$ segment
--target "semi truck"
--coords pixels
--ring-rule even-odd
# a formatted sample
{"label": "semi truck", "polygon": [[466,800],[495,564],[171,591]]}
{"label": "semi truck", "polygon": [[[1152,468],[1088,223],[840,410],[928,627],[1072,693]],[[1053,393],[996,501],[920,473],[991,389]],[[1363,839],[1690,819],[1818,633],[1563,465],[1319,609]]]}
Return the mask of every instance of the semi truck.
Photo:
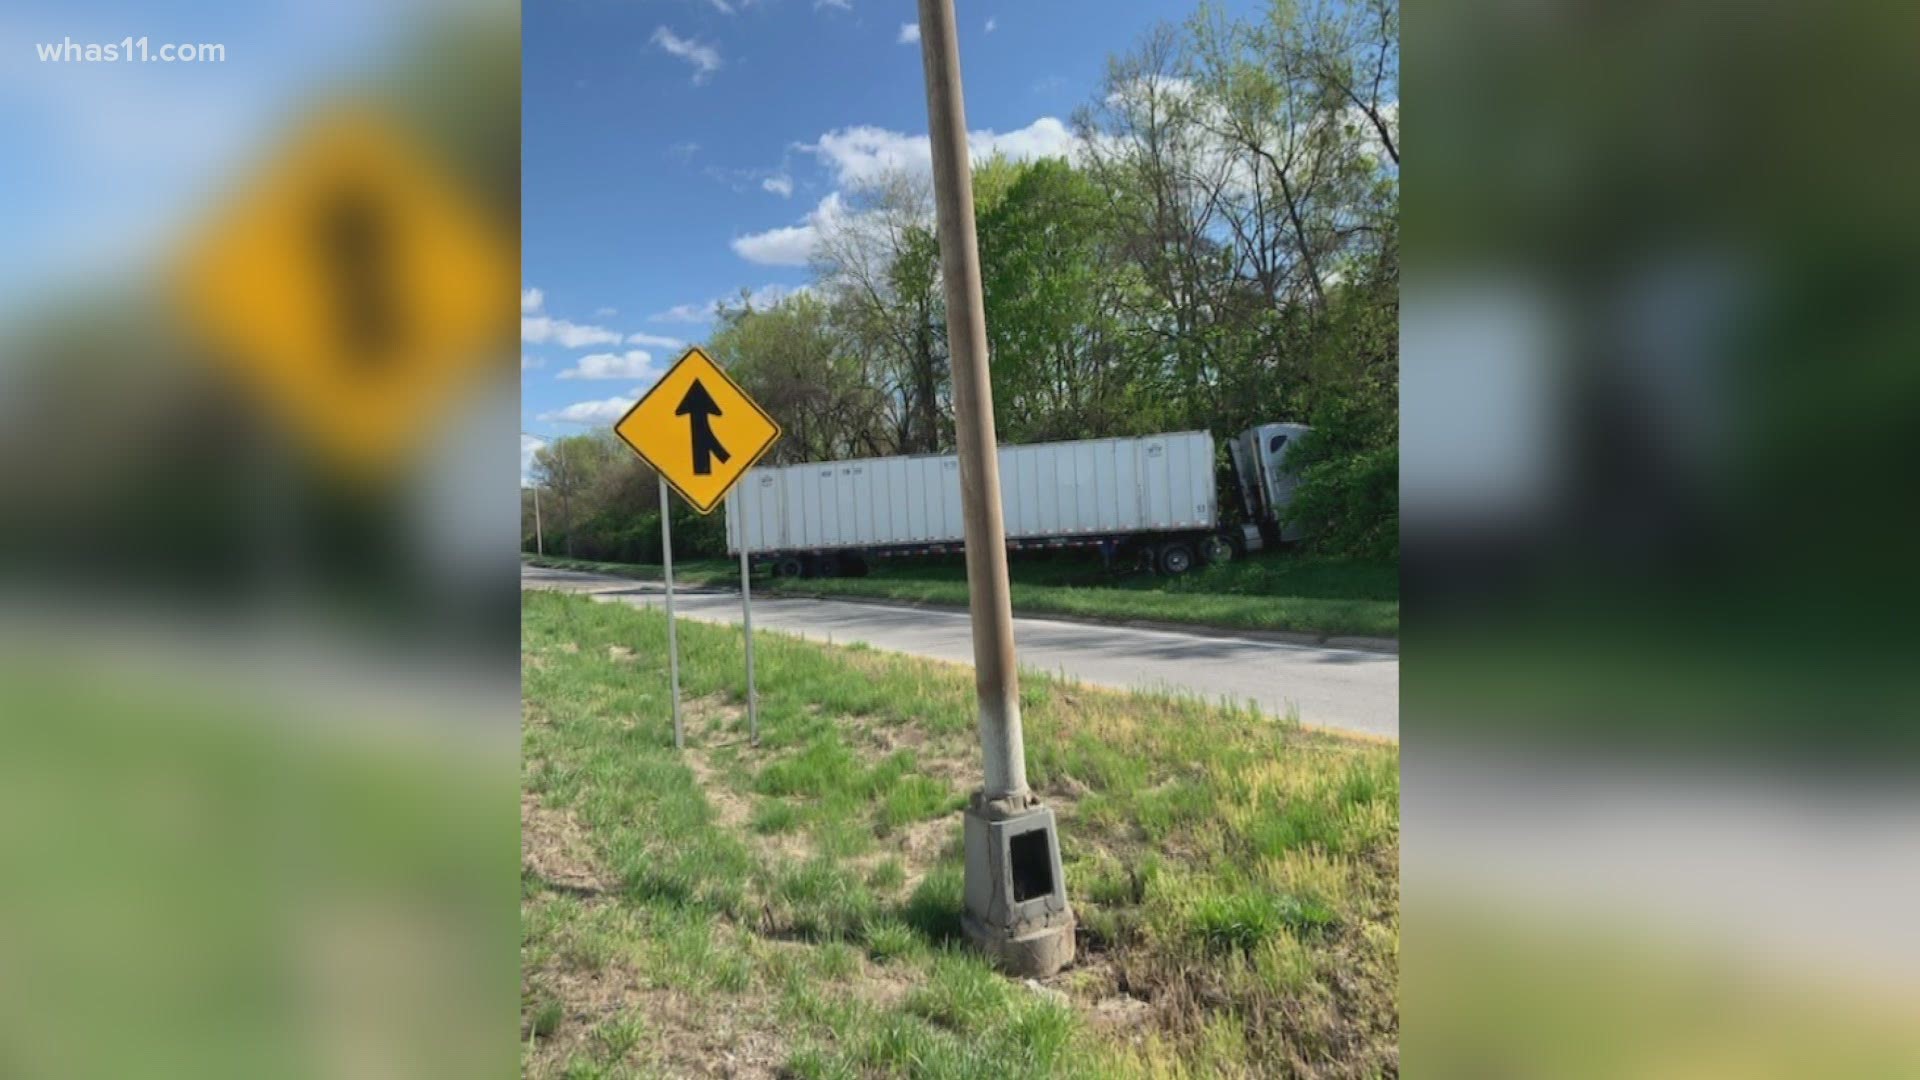
{"label": "semi truck", "polygon": [[[998,452],[1005,533],[1009,549],[1097,548],[1108,564],[1129,554],[1142,566],[1165,574],[1182,575],[1199,562],[1226,562],[1239,553],[1298,538],[1298,530],[1281,522],[1281,511],[1290,503],[1296,478],[1287,465],[1291,449],[1310,428],[1297,423],[1270,423],[1251,427],[1229,441],[1234,492],[1242,513],[1233,524],[1223,518],[1216,480],[1215,438],[1206,430],[1001,447]],[[750,559],[786,577],[861,576],[874,558],[959,552],[965,549],[958,458],[952,454],[884,457],[753,468],[726,499],[728,552],[737,557],[744,542]]]}

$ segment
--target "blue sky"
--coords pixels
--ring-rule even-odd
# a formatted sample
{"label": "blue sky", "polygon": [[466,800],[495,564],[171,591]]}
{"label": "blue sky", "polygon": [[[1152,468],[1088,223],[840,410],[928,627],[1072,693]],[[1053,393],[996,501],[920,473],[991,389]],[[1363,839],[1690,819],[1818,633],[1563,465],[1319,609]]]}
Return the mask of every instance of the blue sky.
{"label": "blue sky", "polygon": [[[538,435],[569,434],[609,421],[677,356],[682,342],[699,342],[709,330],[715,298],[804,283],[807,219],[832,210],[836,191],[893,161],[924,155],[925,109],[919,47],[902,28],[917,21],[916,4],[902,0],[528,0],[523,11],[523,334],[523,427]],[[1064,147],[1070,112],[1094,94],[1110,55],[1129,49],[1154,22],[1186,18],[1194,0],[960,0],[957,4],[969,129],[996,134],[995,146],[1019,157]]]}

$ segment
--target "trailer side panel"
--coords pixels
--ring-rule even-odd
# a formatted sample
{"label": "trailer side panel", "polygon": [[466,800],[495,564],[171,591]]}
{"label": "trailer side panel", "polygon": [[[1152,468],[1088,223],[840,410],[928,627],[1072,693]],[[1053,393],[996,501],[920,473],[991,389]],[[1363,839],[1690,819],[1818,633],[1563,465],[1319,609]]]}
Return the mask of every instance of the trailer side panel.
{"label": "trailer side panel", "polygon": [[[1216,521],[1212,436],[1204,431],[999,448],[1006,535],[1015,541],[1212,530]],[[831,551],[956,545],[964,542],[957,459],[950,455],[847,460],[750,470],[728,503],[728,550],[737,555],[742,538],[734,520],[739,500],[752,500],[747,542],[750,553]]]}

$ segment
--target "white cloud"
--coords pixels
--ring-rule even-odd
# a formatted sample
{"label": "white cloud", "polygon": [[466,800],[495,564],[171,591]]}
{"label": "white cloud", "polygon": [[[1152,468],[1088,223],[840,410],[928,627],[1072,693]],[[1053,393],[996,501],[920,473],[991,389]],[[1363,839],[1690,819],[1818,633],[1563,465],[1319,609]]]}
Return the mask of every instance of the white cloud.
{"label": "white cloud", "polygon": [[596,318],[610,318],[618,315],[618,310],[610,306],[604,306],[596,309],[595,314]]}
{"label": "white cloud", "polygon": [[522,433],[520,439],[520,462],[521,486],[530,486],[532,479],[531,474],[536,452],[547,445],[544,440]]}
{"label": "white cloud", "polygon": [[521,370],[525,371],[539,368],[544,366],[544,361],[542,358],[523,353],[521,359]]}
{"label": "white cloud", "polygon": [[[652,316],[652,320],[661,322],[708,323],[714,319],[722,306],[735,306],[742,300],[738,292],[722,297],[718,297],[701,304],[680,304]],[[775,283],[771,283],[747,292],[746,302],[757,311],[775,306],[785,299],[810,291],[808,286],[791,286]]]}
{"label": "white cloud", "polygon": [[641,350],[630,350],[623,354],[597,353],[583,356],[574,367],[559,373],[559,379],[619,379],[650,380],[658,374],[651,367],[651,354]]}
{"label": "white cloud", "polygon": [[793,179],[783,172],[763,179],[761,185],[764,190],[777,194],[784,198],[790,197],[794,189]]}
{"label": "white cloud", "polygon": [[637,332],[627,335],[625,344],[648,346],[666,349],[680,349],[686,344],[684,340],[668,336],[657,335],[641,332]]}
{"label": "white cloud", "polygon": [[712,304],[707,305],[679,304],[651,316],[651,321],[682,323],[704,323],[710,321],[712,314]]}
{"label": "white cloud", "polygon": [[[805,285],[794,287],[778,284],[769,284],[748,292],[748,303],[756,309],[765,309],[776,305],[786,299],[809,292],[811,287]],[[730,305],[739,301],[738,294],[725,298],[724,302]],[[715,300],[716,310],[723,301]]]}
{"label": "white cloud", "polygon": [[557,344],[565,348],[581,348],[599,345],[618,345],[623,338],[619,332],[596,326],[578,324],[544,315],[522,316],[522,341],[528,345]]}
{"label": "white cloud", "polygon": [[813,7],[816,11],[827,8],[850,12],[853,8],[852,0],[815,0]]}
{"label": "white cloud", "polygon": [[735,8],[726,0],[708,0],[708,3],[714,8],[723,14],[730,15],[735,14]]}
{"label": "white cloud", "polygon": [[970,153],[977,160],[997,154],[1016,160],[1033,160],[1052,157],[1073,157],[1078,148],[1078,140],[1063,122],[1051,117],[1042,117],[1026,127],[999,134],[990,131],[970,133],[969,137]]}
{"label": "white cloud", "polygon": [[1183,102],[1192,96],[1194,89],[1192,81],[1184,77],[1153,74],[1135,78],[1123,87],[1108,94],[1104,102],[1111,107],[1119,107],[1131,104],[1143,104],[1156,98]]}
{"label": "white cloud", "polygon": [[540,414],[537,418],[540,422],[582,424],[587,425],[610,424],[619,421],[644,392],[644,388],[637,388],[625,397],[615,397],[594,401],[578,402],[559,409]]}
{"label": "white cloud", "polygon": [[919,23],[902,23],[896,40],[898,45],[915,44],[919,42],[921,38]]}
{"label": "white cloud", "polygon": [[844,217],[846,212],[841,195],[834,191],[828,195],[797,225],[780,227],[759,233],[737,237],[730,243],[734,252],[748,261],[763,265],[804,266],[808,264],[823,228]]}
{"label": "white cloud", "polygon": [[544,301],[544,294],[542,290],[537,288],[528,288],[523,290],[521,296],[522,310],[523,314],[531,314],[540,310]]}
{"label": "white cloud", "polygon": [[[817,156],[840,188],[861,187],[898,171],[923,176],[931,172],[930,139],[925,135],[914,135],[866,125],[831,130],[811,144],[796,144],[796,150]],[[798,223],[735,237],[730,243],[735,254],[760,265],[807,266],[824,229],[851,213],[840,191],[831,192]],[[1076,136],[1056,117],[1041,117],[1027,126],[1006,132],[976,131],[969,134],[970,155],[976,162],[997,154],[1017,161],[1076,156],[1080,145]]]}
{"label": "white cloud", "polygon": [[[836,183],[844,186],[859,185],[900,170],[923,174],[931,171],[930,139],[924,134],[912,135],[867,125],[830,130],[813,143],[799,145],[799,150],[817,155],[832,172]],[[1074,155],[1078,140],[1063,122],[1051,116],[1039,118],[1025,127],[1002,133],[986,130],[969,133],[970,152],[975,162],[998,153],[1017,160]]]}
{"label": "white cloud", "polygon": [[985,32],[989,34],[994,32],[998,27],[997,18],[990,16],[985,23]]}
{"label": "white cloud", "polygon": [[650,39],[650,43],[658,45],[670,54],[685,60],[696,68],[692,82],[697,85],[705,82],[724,62],[715,46],[703,44],[693,39],[679,37],[664,25],[656,28]]}

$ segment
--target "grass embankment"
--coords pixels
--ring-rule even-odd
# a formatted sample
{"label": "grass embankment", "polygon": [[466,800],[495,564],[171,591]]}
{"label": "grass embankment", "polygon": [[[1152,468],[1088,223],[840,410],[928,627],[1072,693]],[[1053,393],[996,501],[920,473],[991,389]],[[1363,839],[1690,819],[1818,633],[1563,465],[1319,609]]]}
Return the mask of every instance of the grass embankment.
{"label": "grass embankment", "polygon": [[[1394,637],[1398,631],[1398,570],[1393,564],[1363,563],[1272,552],[1217,566],[1199,567],[1181,577],[1105,570],[1093,559],[1014,558],[1011,564],[1013,606],[1018,613],[1063,615],[1117,621],[1146,620],[1234,629],[1293,631],[1332,636]],[[849,596],[961,606],[968,600],[964,566],[957,557],[874,560],[872,574],[863,578],[792,579],[755,576],[755,589],[791,595]],[[692,584],[737,585],[738,564],[724,560],[676,562],[676,580]],[[662,570],[656,566],[528,556],[534,564],[659,580]]]}
{"label": "grass embankment", "polygon": [[532,1076],[687,1075],[727,1061],[739,1076],[1350,1076],[1396,1071],[1398,750],[1310,732],[1254,714],[1183,699],[1104,692],[1029,674],[1021,687],[1031,781],[1058,813],[1069,894],[1080,920],[1078,961],[1042,986],[1000,976],[958,941],[963,877],[959,810],[977,772],[972,676],[964,667],[771,635],[758,637],[763,746],[746,746],[738,629],[681,623],[686,751],[672,750],[663,618],[651,611],[534,591],[524,598],[523,1047]]}

